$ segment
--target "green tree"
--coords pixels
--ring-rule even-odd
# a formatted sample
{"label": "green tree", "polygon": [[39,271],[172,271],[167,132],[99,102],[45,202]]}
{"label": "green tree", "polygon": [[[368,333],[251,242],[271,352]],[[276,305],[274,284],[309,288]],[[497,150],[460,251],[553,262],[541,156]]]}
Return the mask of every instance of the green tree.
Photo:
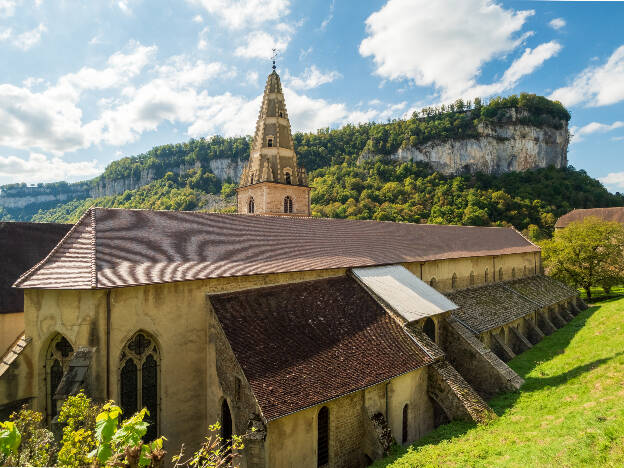
{"label": "green tree", "polygon": [[566,228],[556,231],[553,239],[542,243],[543,260],[548,274],[575,287],[582,287],[586,291],[588,299],[591,299],[591,286],[611,285],[621,283],[624,277],[624,226],[615,222],[606,222],[599,219],[590,217],[581,222],[570,223]]}

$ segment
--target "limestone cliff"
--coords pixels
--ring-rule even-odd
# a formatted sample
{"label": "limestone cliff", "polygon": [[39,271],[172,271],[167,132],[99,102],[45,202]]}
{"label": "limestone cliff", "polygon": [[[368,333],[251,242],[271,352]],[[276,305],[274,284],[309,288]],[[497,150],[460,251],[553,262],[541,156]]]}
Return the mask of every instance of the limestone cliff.
{"label": "limestone cliff", "polygon": [[[478,136],[473,138],[447,140],[430,142],[418,147],[402,147],[390,157],[402,161],[410,160],[428,162],[436,170],[447,175],[480,172],[491,174],[498,174],[511,171],[520,171],[551,166],[559,168],[567,166],[567,149],[569,140],[568,125],[564,121],[561,129],[518,124],[513,122],[506,124],[498,124],[482,123],[477,126]],[[359,160],[374,158],[375,154],[363,153]]]}

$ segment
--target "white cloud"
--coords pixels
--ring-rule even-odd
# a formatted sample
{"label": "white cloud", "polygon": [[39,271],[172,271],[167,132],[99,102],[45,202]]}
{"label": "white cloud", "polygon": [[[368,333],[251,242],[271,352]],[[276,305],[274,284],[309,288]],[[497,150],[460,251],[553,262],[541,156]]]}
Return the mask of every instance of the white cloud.
{"label": "white cloud", "polygon": [[272,55],[272,49],[277,49],[281,51],[285,51],[291,38],[290,30],[274,36],[263,31],[257,31],[248,34],[245,41],[246,41],[245,45],[240,46],[235,49],[235,55],[240,57],[269,59]]}
{"label": "white cloud", "polygon": [[208,47],[208,42],[207,38],[209,30],[210,29],[206,26],[200,31],[199,36],[198,44],[197,46],[199,50],[206,50]]}
{"label": "white cloud", "polygon": [[49,158],[45,155],[38,153],[30,153],[28,159],[24,159],[16,156],[0,156],[0,179],[7,179],[11,181],[18,181],[28,183],[46,182],[58,180],[63,180],[93,177],[101,172],[101,168],[98,168],[96,161],[67,162],[59,157],[55,157]]}
{"label": "white cloud", "polygon": [[5,17],[10,17],[14,15],[17,2],[16,0],[0,0],[0,18]]}
{"label": "white cloud", "polygon": [[285,79],[291,88],[302,90],[315,88],[324,84],[329,83],[343,76],[336,71],[321,72],[315,65],[311,66],[306,68],[300,76],[293,76],[287,73],[285,75]]}
{"label": "white cloud", "polygon": [[332,20],[334,15],[335,4],[335,0],[331,0],[327,17],[323,20],[319,28],[320,31],[324,31]]}
{"label": "white cloud", "polygon": [[616,172],[614,173],[610,173],[606,176],[598,179],[598,180],[612,190],[624,189],[624,172]]}
{"label": "white cloud", "polygon": [[538,68],[547,60],[558,54],[562,47],[557,41],[552,41],[540,45],[533,49],[527,47],[521,57],[515,60],[505,72],[499,81],[489,85],[478,85],[469,90],[463,92],[464,97],[470,99],[501,93],[516,86],[521,78],[532,73]]}
{"label": "white cloud", "polygon": [[194,16],[192,20],[193,22],[198,23],[202,23],[204,21],[202,16],[198,14],[199,15]]}
{"label": "white cloud", "polygon": [[617,121],[611,124],[605,124],[597,122],[592,122],[584,126],[580,127],[572,127],[570,130],[574,137],[573,142],[577,143],[583,141],[585,136],[596,133],[606,133],[620,128],[624,128],[624,121]]}
{"label": "white cloud", "polygon": [[549,26],[556,30],[558,30],[566,26],[566,21],[562,18],[555,18],[549,22]]}
{"label": "white cloud", "polygon": [[258,84],[259,76],[258,72],[254,71],[249,71],[246,75],[246,79],[247,83],[253,86],[257,86]]}
{"label": "white cloud", "polygon": [[12,34],[12,29],[10,28],[6,28],[8,29],[1,30],[0,33],[0,41],[4,41],[9,39],[10,38]]}
{"label": "white cloud", "polygon": [[16,36],[13,40],[13,44],[17,47],[23,50],[27,50],[38,44],[41,40],[42,34],[48,30],[45,25],[41,23],[36,28],[22,33]]}
{"label": "white cloud", "polygon": [[605,64],[598,66],[590,66],[577,75],[569,86],[556,89],[549,98],[561,101],[568,106],[583,104],[590,107],[610,105],[624,100],[624,44],[614,51]]}
{"label": "white cloud", "polygon": [[290,0],[186,0],[191,3],[202,7],[209,13],[219,18],[227,26],[233,29],[239,29],[269,25],[274,26],[275,22],[290,13]]}
{"label": "white cloud", "polygon": [[372,14],[366,21],[367,36],[361,43],[359,49],[361,56],[372,57],[376,67],[375,73],[385,79],[396,80],[407,79],[421,86],[433,86],[441,93],[442,101],[462,96],[465,91],[477,86],[476,80],[483,65],[494,59],[502,58],[519,47],[531,33],[520,33],[527,19],[534,14],[533,10],[517,11],[504,8],[493,0],[464,0],[460,2],[452,0],[389,0],[380,10]]}

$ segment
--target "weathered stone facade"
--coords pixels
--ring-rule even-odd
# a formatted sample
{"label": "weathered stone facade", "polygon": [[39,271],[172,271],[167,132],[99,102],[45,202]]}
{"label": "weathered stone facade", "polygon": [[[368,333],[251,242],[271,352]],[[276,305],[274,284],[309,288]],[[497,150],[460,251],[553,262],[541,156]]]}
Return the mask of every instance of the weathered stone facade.
{"label": "weathered stone facade", "polygon": [[310,189],[305,168],[298,166],[291,130],[279,76],[274,70],[268,77],[257,123],[249,161],[243,170],[237,192],[238,213],[296,216],[310,216]]}

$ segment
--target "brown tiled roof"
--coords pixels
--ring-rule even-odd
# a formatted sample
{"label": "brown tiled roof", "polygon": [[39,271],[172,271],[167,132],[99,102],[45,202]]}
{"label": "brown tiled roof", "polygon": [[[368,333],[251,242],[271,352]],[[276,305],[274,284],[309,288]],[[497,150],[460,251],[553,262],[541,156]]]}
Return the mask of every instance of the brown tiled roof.
{"label": "brown tiled roof", "polygon": [[588,217],[596,217],[605,221],[612,221],[624,224],[624,207],[612,207],[610,208],[576,209],[564,215],[558,219],[555,225],[555,228],[565,228],[572,222],[581,221]]}
{"label": "brown tiled roof", "polygon": [[220,323],[266,419],[271,420],[384,381],[428,364],[433,361],[356,281],[348,276],[211,296],[210,300]]}
{"label": "brown tiled roof", "polygon": [[23,334],[21,334],[9,349],[1,356],[0,361],[0,377],[7,371],[14,361],[18,358],[21,353],[32,340],[29,336],[28,338]]}
{"label": "brown tiled roof", "polygon": [[567,300],[578,295],[578,291],[550,277],[543,275],[539,275],[507,283],[507,286],[511,288],[541,307],[546,307],[558,302]]}
{"label": "brown tiled roof", "polygon": [[479,287],[462,290],[453,293],[447,294],[448,298],[460,307],[456,310],[451,314],[477,334],[502,326],[527,314],[538,309],[535,304],[509,289],[506,283],[500,282]]}
{"label": "brown tiled roof", "polygon": [[478,333],[497,328],[522,317],[531,312],[571,298],[577,295],[577,291],[547,276],[539,275],[511,281],[495,283],[479,287],[462,290],[446,295],[461,308],[451,313],[461,322],[468,326],[473,332]]}
{"label": "brown tiled roof", "polygon": [[23,291],[12,288],[12,284],[25,272],[38,262],[42,260],[70,229],[72,225],[47,223],[9,222],[0,222],[0,260],[2,264],[0,268],[0,313],[18,312],[23,310]]}
{"label": "brown tiled roof", "polygon": [[337,268],[346,268],[463,257],[506,254],[540,251],[537,247],[511,228],[450,226],[350,220],[214,214],[207,213],[110,209],[94,208],[86,213],[75,227],[49,257],[17,282],[16,286],[24,288],[67,288],[74,289],[103,288],[235,276]]}

